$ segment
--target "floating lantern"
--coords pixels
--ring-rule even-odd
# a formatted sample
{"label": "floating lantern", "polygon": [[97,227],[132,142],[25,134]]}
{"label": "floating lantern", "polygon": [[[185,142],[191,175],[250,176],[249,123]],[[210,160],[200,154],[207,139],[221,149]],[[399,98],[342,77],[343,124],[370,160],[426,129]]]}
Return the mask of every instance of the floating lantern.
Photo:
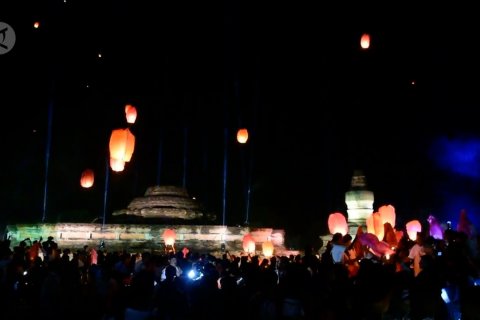
{"label": "floating lantern", "polygon": [[265,257],[270,258],[273,254],[274,248],[273,244],[270,240],[266,240],[268,241],[263,242],[262,246],[262,250]]}
{"label": "floating lantern", "polygon": [[163,234],[163,236],[162,236],[166,246],[173,246],[175,242],[176,238],[176,234],[174,230],[172,229],[166,229]]}
{"label": "floating lantern", "polygon": [[361,47],[363,49],[368,49],[370,45],[370,35],[366,33],[364,34],[363,34],[360,41]]}
{"label": "floating lantern", "polygon": [[135,107],[129,104],[125,106],[125,110],[126,118],[127,122],[131,124],[135,123],[137,116],[137,111]]}
{"label": "floating lantern", "polygon": [[242,144],[245,144],[247,142],[248,138],[248,130],[244,128],[240,129],[239,129],[237,133],[237,141]]}
{"label": "floating lantern", "polygon": [[94,182],[94,171],[90,169],[86,169],[81,173],[80,183],[83,188],[89,188],[93,186]]}
{"label": "floating lantern", "polygon": [[329,230],[332,235],[336,233],[342,233],[340,234],[345,235],[347,234],[349,229],[348,226],[345,216],[341,213],[335,213],[329,214],[328,223]]}
{"label": "floating lantern", "polygon": [[135,143],[135,136],[131,133],[129,129],[118,129],[112,130],[109,145],[110,154],[110,158],[126,162],[130,161],[134,151]]}
{"label": "floating lantern", "polygon": [[250,234],[245,234],[243,238],[243,250],[248,253],[254,253],[255,251],[255,242]]}
{"label": "floating lantern", "polygon": [[381,206],[378,211],[383,222],[384,223],[390,223],[390,224],[393,228],[395,227],[395,223],[396,217],[395,208],[391,205],[383,205],[385,206]]}
{"label": "floating lantern", "polygon": [[419,221],[417,220],[412,220],[407,223],[406,226],[407,233],[409,237],[412,241],[415,241],[417,238],[417,232],[421,232],[422,231],[422,227]]}

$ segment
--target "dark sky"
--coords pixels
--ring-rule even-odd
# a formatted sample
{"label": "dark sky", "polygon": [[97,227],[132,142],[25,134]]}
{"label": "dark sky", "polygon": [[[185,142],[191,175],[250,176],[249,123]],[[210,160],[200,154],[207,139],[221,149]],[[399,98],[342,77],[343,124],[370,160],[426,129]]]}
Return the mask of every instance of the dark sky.
{"label": "dark sky", "polygon": [[[331,8],[294,3],[226,1],[223,5],[202,2],[187,5],[179,2],[97,1],[58,0],[54,1],[7,1],[0,11],[0,20],[15,28],[16,44],[12,51],[0,56],[0,77],[4,132],[1,183],[3,221],[39,221],[42,216],[46,142],[49,105],[53,106],[47,221],[67,220],[79,216],[89,221],[102,213],[107,141],[111,129],[126,126],[123,109],[127,102],[136,105],[139,115],[132,129],[137,139],[135,154],[123,173],[111,175],[109,211],[124,208],[133,197],[143,194],[146,188],[157,183],[182,185],[185,131],[187,132],[187,189],[220,217],[222,208],[222,176],[224,128],[228,128],[227,224],[241,224],[245,219],[244,191],[251,162],[253,166],[251,224],[288,228],[292,234],[326,229],[326,216],[336,209],[345,212],[344,198],[354,169],[362,169],[376,198],[375,207],[389,202],[395,206],[400,220],[433,213],[442,218],[455,219],[460,206],[466,206],[475,214],[480,187],[476,160],[480,160],[478,115],[479,62],[478,25],[469,8],[408,6],[388,9],[360,3],[355,7]],[[79,187],[80,172],[89,166],[96,171],[96,184],[91,191]],[[235,132],[241,125],[249,128],[252,139],[242,147],[235,142]],[[371,49],[362,50],[358,42],[363,32],[371,33]],[[157,158],[162,144],[161,171]],[[35,21],[40,21],[40,29],[32,28]],[[469,166],[474,170],[457,170]]]}

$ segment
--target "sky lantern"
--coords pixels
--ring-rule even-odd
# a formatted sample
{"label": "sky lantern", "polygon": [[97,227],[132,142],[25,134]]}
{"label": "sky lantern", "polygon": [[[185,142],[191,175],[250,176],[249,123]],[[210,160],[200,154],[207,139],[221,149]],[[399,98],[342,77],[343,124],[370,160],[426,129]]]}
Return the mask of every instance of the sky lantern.
{"label": "sky lantern", "polygon": [[395,227],[395,223],[396,217],[395,208],[391,205],[383,205],[385,206],[381,206],[378,211],[383,222],[384,223],[390,223],[390,224],[393,228]]}
{"label": "sky lantern", "polygon": [[129,104],[128,103],[125,107],[125,109],[126,119],[128,123],[133,124],[135,123],[137,116],[137,111],[135,107]]}
{"label": "sky lantern", "polygon": [[176,234],[174,230],[172,229],[166,229],[163,234],[162,236],[166,246],[173,246],[175,242],[176,238]]}
{"label": "sky lantern", "polygon": [[262,250],[265,257],[269,258],[273,255],[274,247],[272,241],[268,240],[262,243]]}
{"label": "sky lantern", "polygon": [[131,133],[129,129],[116,129],[112,131],[109,144],[110,154],[110,158],[126,162],[130,161],[134,151],[135,143],[135,136]]}
{"label": "sky lantern", "polygon": [[237,133],[237,141],[242,144],[245,144],[247,142],[248,138],[248,130],[245,128],[241,128],[243,129],[239,129]]}
{"label": "sky lantern", "polygon": [[110,166],[112,170],[116,172],[120,172],[124,170],[125,166],[125,161],[116,159],[114,158],[110,158]]}
{"label": "sky lantern", "polygon": [[361,37],[360,44],[362,49],[368,49],[370,46],[370,35],[368,33],[364,33]]}
{"label": "sky lantern", "polygon": [[244,235],[243,240],[243,250],[248,253],[254,253],[255,251],[255,242],[250,234],[249,235],[248,233]]}
{"label": "sky lantern", "polygon": [[34,22],[33,26],[36,30],[37,29],[40,27],[40,23],[41,22],[38,21]]}
{"label": "sky lantern", "polygon": [[80,183],[83,188],[89,188],[93,186],[94,182],[94,171],[90,169],[86,169],[81,173]]}
{"label": "sky lantern", "polygon": [[442,227],[440,223],[436,218],[435,216],[431,215],[428,216],[427,220],[429,223],[429,235],[436,239],[443,239],[443,231]]}
{"label": "sky lantern", "polygon": [[407,223],[406,226],[407,233],[409,237],[412,241],[415,241],[417,238],[417,232],[421,232],[422,231],[422,227],[420,222],[417,220],[412,220]]}
{"label": "sky lantern", "polygon": [[366,223],[367,229],[367,233],[370,233],[376,235],[379,240],[383,240],[384,236],[384,224],[382,219],[379,213],[375,212],[367,216]]}
{"label": "sky lantern", "polygon": [[338,213],[331,213],[329,216],[328,220],[328,224],[329,230],[332,235],[336,233],[342,233],[340,234],[345,235],[347,234],[349,230],[347,222],[345,216],[341,213],[336,212]]}

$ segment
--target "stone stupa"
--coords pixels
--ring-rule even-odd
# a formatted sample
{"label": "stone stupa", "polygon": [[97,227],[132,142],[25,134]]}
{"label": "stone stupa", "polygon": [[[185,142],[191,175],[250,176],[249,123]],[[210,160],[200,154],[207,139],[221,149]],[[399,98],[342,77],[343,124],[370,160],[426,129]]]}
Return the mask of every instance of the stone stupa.
{"label": "stone stupa", "polygon": [[179,220],[183,221],[202,220],[200,219],[211,221],[215,220],[215,215],[205,213],[203,208],[200,203],[190,196],[185,188],[174,186],[152,186],[146,189],[144,196],[135,198],[130,202],[126,209],[117,210],[111,214],[116,217],[122,216],[143,218],[150,220]]}
{"label": "stone stupa", "polygon": [[367,189],[365,176],[361,170],[355,170],[351,182],[351,188],[345,194],[345,202],[347,206],[348,222],[350,229],[350,234],[355,235],[359,226],[365,227],[367,216],[373,212],[374,196],[373,192]]}

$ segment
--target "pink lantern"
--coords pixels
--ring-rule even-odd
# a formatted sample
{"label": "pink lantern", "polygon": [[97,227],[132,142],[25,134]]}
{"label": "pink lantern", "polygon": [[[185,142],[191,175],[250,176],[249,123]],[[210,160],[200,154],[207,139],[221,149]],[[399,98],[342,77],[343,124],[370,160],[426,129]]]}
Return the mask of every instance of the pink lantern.
{"label": "pink lantern", "polygon": [[383,205],[385,206],[381,206],[378,211],[383,222],[384,223],[390,223],[390,224],[393,228],[395,227],[395,223],[396,217],[395,208],[391,205]]}
{"label": "pink lantern", "polygon": [[421,232],[422,231],[422,227],[420,222],[417,220],[411,220],[413,221],[409,221],[406,225],[407,234],[412,241],[415,241],[417,238],[417,232]]}
{"label": "pink lantern", "polygon": [[374,217],[374,213],[372,213],[368,215],[366,219],[367,233],[374,234],[375,234]]}
{"label": "pink lantern", "polygon": [[265,257],[270,258],[273,254],[274,248],[273,244],[270,240],[266,240],[268,241],[263,242],[262,246],[262,250]]}
{"label": "pink lantern", "polygon": [[248,233],[244,235],[243,240],[243,248],[244,252],[250,253],[254,253],[255,251],[255,242],[250,234],[248,234]]}
{"label": "pink lantern", "polygon": [[443,239],[443,230],[439,221],[433,215],[429,215],[428,219],[427,220],[429,223],[429,235],[436,239]]}
{"label": "pink lantern", "polygon": [[186,259],[187,257],[188,252],[189,254],[189,249],[186,247],[185,246],[182,250],[183,258]]}
{"label": "pink lantern", "polygon": [[125,110],[126,118],[127,122],[131,124],[135,123],[137,116],[137,111],[135,107],[129,104],[125,106]]}
{"label": "pink lantern", "polygon": [[165,243],[166,246],[173,246],[175,242],[176,238],[176,234],[174,230],[172,229],[166,229],[163,234],[163,239]]}
{"label": "pink lantern", "polygon": [[328,223],[329,230],[331,234],[340,233],[343,235],[347,234],[349,230],[347,222],[345,216],[341,213],[338,212],[334,213],[329,214]]}
{"label": "pink lantern", "polygon": [[361,38],[360,44],[362,49],[368,49],[370,45],[370,35],[366,33],[364,33]]}

